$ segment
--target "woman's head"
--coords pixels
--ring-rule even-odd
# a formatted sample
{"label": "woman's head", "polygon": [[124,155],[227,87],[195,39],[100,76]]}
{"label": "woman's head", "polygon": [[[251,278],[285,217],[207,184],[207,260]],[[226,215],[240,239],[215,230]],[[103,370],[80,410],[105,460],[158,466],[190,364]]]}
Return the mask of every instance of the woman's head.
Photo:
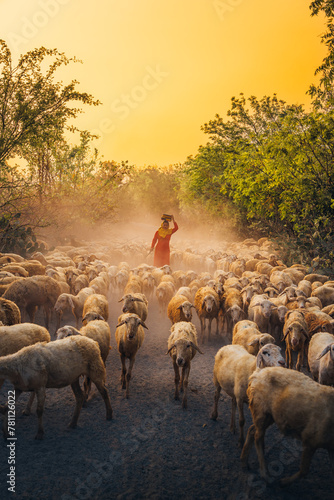
{"label": "woman's head", "polygon": [[164,229],[168,229],[169,227],[169,222],[167,220],[163,220],[162,225],[162,226]]}

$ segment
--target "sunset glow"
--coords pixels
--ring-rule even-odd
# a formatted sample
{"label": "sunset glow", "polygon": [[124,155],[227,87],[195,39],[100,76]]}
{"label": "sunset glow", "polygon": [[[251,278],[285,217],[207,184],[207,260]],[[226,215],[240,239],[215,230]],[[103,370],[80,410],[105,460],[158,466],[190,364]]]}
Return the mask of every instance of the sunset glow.
{"label": "sunset glow", "polygon": [[79,89],[90,93],[103,104],[97,107],[86,108],[76,121],[76,126],[101,135],[96,144],[105,160],[126,161],[138,165],[168,165],[185,161],[188,155],[195,155],[199,145],[207,141],[200,127],[218,113],[224,117],[229,108],[231,97],[243,92],[246,97],[253,95],[260,97],[277,93],[278,97],[292,103],[309,105],[309,98],[305,93],[311,83],[315,82],[314,72],[324,56],[325,48],[320,42],[320,34],[325,30],[323,18],[311,18],[308,0],[282,0],[278,2],[263,0],[100,0],[94,2],[83,0],[3,0],[0,3],[0,20],[1,36],[8,44],[16,61],[20,54],[38,47],[57,48],[69,57],[77,56],[84,64],[71,64],[60,75],[64,82],[75,79],[80,82]]}

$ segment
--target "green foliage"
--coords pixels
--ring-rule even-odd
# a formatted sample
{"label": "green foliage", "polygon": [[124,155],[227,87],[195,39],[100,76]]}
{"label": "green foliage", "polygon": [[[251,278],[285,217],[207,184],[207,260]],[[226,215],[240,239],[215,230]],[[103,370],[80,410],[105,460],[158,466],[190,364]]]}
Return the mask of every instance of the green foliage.
{"label": "green foliage", "polygon": [[78,101],[84,104],[97,105],[100,101],[94,101],[90,94],[77,92],[76,87],[77,82],[73,80],[67,85],[54,81],[55,73],[58,68],[71,62],[80,62],[74,58],[68,58],[56,49],[38,48],[20,56],[17,66],[13,67],[10,51],[4,40],[0,40],[0,66],[1,70],[0,85],[0,164],[20,151],[21,148],[29,144],[33,146],[44,141],[49,142],[61,138],[68,119],[76,116],[82,109],[68,106],[71,102]]}
{"label": "green foliage", "polygon": [[178,210],[178,204],[177,193],[179,185],[179,177],[181,170],[181,165],[175,165],[167,168],[161,168],[153,166],[149,166],[142,168],[132,168],[128,173],[119,202],[121,218],[132,218],[139,213],[144,214],[148,212],[154,214],[161,214],[172,210],[175,214]]}
{"label": "green foliage", "polygon": [[189,201],[200,200],[210,210],[224,217],[227,211],[235,211],[234,223],[242,227],[249,227],[258,234],[269,234],[274,238],[284,234],[283,245],[290,260],[296,250],[304,262],[309,261],[321,252],[324,260],[323,265],[328,267],[334,261],[330,248],[333,242],[332,223],[334,212],[334,111],[312,111],[308,113],[301,106],[289,105],[275,96],[259,100],[252,96],[247,101],[242,93],[239,98],[234,97],[226,122],[219,115],[202,127],[210,137],[210,142],[201,148],[196,156],[188,159],[182,184],[184,198]]}

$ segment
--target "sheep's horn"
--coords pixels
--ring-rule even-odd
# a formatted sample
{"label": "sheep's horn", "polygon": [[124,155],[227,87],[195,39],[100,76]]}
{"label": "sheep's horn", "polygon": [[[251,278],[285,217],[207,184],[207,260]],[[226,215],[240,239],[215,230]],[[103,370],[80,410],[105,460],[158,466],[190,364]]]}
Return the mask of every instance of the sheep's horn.
{"label": "sheep's horn", "polygon": [[190,342],[192,347],[198,351],[199,353],[204,354],[199,348],[199,347],[192,342]]}
{"label": "sheep's horn", "polygon": [[166,355],[170,353],[170,351],[174,348],[176,348],[175,344],[173,344],[166,353]]}
{"label": "sheep's horn", "polygon": [[145,323],[141,320],[139,323],[141,325],[148,330],[148,328]]}
{"label": "sheep's horn", "polygon": [[331,350],[331,347],[333,344],[334,343],[327,345],[323,351],[322,351],[320,355],[318,355],[316,359],[318,360],[322,358],[325,354]]}
{"label": "sheep's horn", "polygon": [[120,302],[124,301],[124,295],[122,298],[117,301]]}

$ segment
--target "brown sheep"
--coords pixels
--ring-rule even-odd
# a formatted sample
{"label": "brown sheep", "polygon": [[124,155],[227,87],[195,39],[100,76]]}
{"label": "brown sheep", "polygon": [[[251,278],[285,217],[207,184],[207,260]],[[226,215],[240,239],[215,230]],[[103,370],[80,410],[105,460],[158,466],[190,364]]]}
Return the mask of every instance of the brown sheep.
{"label": "brown sheep", "polygon": [[50,315],[61,292],[58,282],[49,276],[43,276],[38,275],[31,277],[23,278],[10,284],[9,286],[3,295],[3,298],[13,301],[19,307],[22,320],[25,311],[28,315],[31,323],[33,323],[37,307],[41,306],[44,308],[45,324],[46,328],[49,328]]}
{"label": "brown sheep", "polygon": [[286,357],[288,368],[293,368],[292,350],[298,352],[296,368],[299,372],[303,364],[306,344],[309,338],[308,333],[308,327],[303,314],[295,309],[286,313],[283,331],[284,339],[286,343]]}
{"label": "brown sheep", "polygon": [[170,301],[167,308],[167,314],[172,324],[182,321],[190,322],[192,319],[192,313],[191,309],[195,307],[185,296],[181,295],[175,295]]}
{"label": "brown sheep", "polygon": [[264,455],[264,441],[266,429],[275,422],[281,433],[294,437],[302,441],[303,450],[300,470],[291,476],[280,480],[282,486],[287,485],[304,476],[308,473],[313,454],[319,448],[327,448],[333,467],[334,437],[334,392],[333,388],[321,385],[302,373],[278,367],[269,367],[254,373],[251,377],[247,392],[249,404],[253,419],[253,424],[249,429],[241,457],[242,462],[245,467],[254,440],[260,467],[261,478],[268,479]]}
{"label": "brown sheep", "polygon": [[21,315],[19,307],[12,301],[10,300],[5,299],[1,297],[0,300],[0,320],[3,324],[4,325],[12,325],[16,324],[21,323]]}
{"label": "brown sheep", "polygon": [[201,341],[203,344],[205,340],[206,324],[206,319],[208,323],[208,333],[207,337],[210,341],[211,331],[211,324],[213,319],[215,318],[217,323],[216,334],[218,334],[218,321],[219,303],[220,303],[218,295],[213,288],[205,286],[200,288],[195,294],[194,303],[197,314],[201,324]]}
{"label": "brown sheep", "polygon": [[[121,380],[122,388],[126,390],[126,398],[129,398],[129,384],[131,379],[132,371],[136,355],[143,342],[145,337],[144,328],[148,329],[144,322],[138,315],[129,313],[121,315],[118,319],[115,335],[117,345],[121,360],[122,368]],[[126,359],[129,359],[129,365],[128,370],[126,367]]]}
{"label": "brown sheep", "polygon": [[[175,376],[175,388],[174,399],[179,400],[179,390],[183,391],[182,407],[187,409],[187,395],[188,381],[192,359],[193,359],[197,351],[203,354],[198,347],[196,327],[190,322],[182,322],[175,323],[171,328],[171,333],[168,339],[168,350],[166,354],[170,354],[172,359]],[[182,370],[181,381],[179,371],[182,366]]]}
{"label": "brown sheep", "polygon": [[84,303],[82,314],[82,322],[84,326],[90,321],[97,319],[108,321],[109,315],[109,306],[107,298],[101,294],[90,294],[86,299]]}

